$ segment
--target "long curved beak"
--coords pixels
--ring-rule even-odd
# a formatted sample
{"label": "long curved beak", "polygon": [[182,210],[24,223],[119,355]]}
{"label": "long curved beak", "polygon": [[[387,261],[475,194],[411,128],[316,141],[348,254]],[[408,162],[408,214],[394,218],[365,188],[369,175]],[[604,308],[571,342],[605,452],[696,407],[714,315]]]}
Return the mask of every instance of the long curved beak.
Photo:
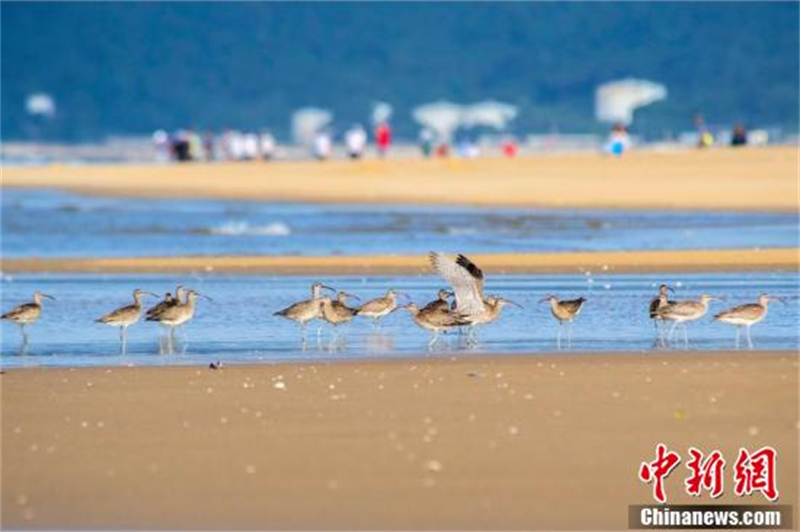
{"label": "long curved beak", "polygon": [[547,296],[547,297],[541,299],[537,302],[540,303],[549,302],[551,298],[551,296]]}
{"label": "long curved beak", "polygon": [[346,292],[341,292],[341,293],[350,298],[352,298],[358,301],[361,301],[361,298],[354,294]]}
{"label": "long curved beak", "polygon": [[507,303],[515,306],[521,309],[523,309],[523,306],[509,299],[505,298],[501,298],[501,300]]}
{"label": "long curved beak", "polygon": [[776,296],[769,296],[768,300],[773,301],[781,302],[782,304],[786,305],[787,303],[786,299],[782,297]]}
{"label": "long curved beak", "polygon": [[154,297],[159,298],[160,296],[154,293],[147,291],[142,291],[143,294],[149,295]]}
{"label": "long curved beak", "polygon": [[54,297],[46,294],[42,294],[42,297],[55,301],[57,299]]}
{"label": "long curved beak", "polygon": [[395,294],[399,296],[401,296],[405,298],[409,301],[411,301],[411,299],[410,295],[404,292],[395,291]]}
{"label": "long curved beak", "polygon": [[666,286],[666,290],[669,292],[673,293],[674,295],[675,291],[672,287],[668,286]]}
{"label": "long curved beak", "polygon": [[331,291],[335,293],[336,291],[335,289],[327,285],[325,285],[321,284],[320,286],[322,289],[326,289]]}
{"label": "long curved beak", "polygon": [[203,294],[199,293],[197,293],[198,296],[203,298],[209,301],[213,302],[213,300],[209,297]]}

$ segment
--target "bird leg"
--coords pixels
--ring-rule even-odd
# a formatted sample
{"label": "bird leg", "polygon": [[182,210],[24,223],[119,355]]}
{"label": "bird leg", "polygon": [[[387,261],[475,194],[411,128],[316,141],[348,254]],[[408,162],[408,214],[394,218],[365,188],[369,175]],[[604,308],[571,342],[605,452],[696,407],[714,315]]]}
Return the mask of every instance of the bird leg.
{"label": "bird leg", "polygon": [[26,328],[26,324],[22,324],[20,325],[22,334],[23,342],[23,347],[27,347],[29,339],[28,334]]}
{"label": "bird leg", "polygon": [[669,331],[667,337],[669,342],[673,340],[675,330],[676,329],[678,325],[678,321],[674,321],[672,326]]}
{"label": "bird leg", "polygon": [[561,347],[562,327],[562,323],[559,319],[559,325],[557,335],[557,349],[561,351]]}
{"label": "bird leg", "polygon": [[749,349],[753,349],[753,345],[751,336],[750,331],[750,326],[748,325],[745,330],[746,332],[746,337]]}
{"label": "bird leg", "polygon": [[437,342],[439,338],[439,331],[438,329],[434,331],[434,334],[430,341],[429,340],[428,347],[430,349],[432,349]]}
{"label": "bird leg", "polygon": [[740,348],[740,344],[741,326],[736,326],[735,343],[735,349],[739,349]]}
{"label": "bird leg", "polygon": [[573,326],[573,322],[570,320],[567,325],[567,345],[568,349],[571,349],[571,342]]}

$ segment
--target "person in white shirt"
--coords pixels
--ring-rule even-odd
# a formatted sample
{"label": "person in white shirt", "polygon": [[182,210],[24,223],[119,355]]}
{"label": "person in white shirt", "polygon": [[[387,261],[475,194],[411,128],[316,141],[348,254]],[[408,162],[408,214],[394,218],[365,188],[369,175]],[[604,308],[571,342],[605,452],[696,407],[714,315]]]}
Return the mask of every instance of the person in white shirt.
{"label": "person in white shirt", "polygon": [[358,159],[363,156],[367,142],[367,134],[365,129],[359,124],[354,124],[345,134],[345,142],[348,154],[351,159]]}

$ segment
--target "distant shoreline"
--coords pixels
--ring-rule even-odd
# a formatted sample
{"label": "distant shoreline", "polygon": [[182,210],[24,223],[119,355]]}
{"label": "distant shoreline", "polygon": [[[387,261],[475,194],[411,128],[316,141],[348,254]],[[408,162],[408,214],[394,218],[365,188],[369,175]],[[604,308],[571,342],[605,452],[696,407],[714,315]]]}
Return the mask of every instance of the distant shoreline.
{"label": "distant shoreline", "polygon": [[[0,265],[4,274],[25,273],[216,273],[244,275],[260,274],[283,275],[382,275],[391,274],[418,275],[431,273],[426,256],[381,256],[219,256],[80,258],[3,258]],[[800,248],[757,249],[647,251],[547,253],[506,253],[469,255],[489,274],[511,273],[579,273],[589,271],[596,273],[712,272],[773,271],[797,271],[800,267]]]}
{"label": "distant shoreline", "polygon": [[476,206],[587,209],[669,210],[682,209],[798,212],[800,187],[797,171],[800,159],[797,147],[778,147],[669,151],[633,151],[619,160],[596,154],[557,154],[513,159],[483,158],[472,160],[454,159],[367,159],[362,161],[213,163],[146,165],[55,165],[36,167],[4,167],[2,187],[59,188],[90,195],[161,198],[192,198],[352,204],[472,205]]}

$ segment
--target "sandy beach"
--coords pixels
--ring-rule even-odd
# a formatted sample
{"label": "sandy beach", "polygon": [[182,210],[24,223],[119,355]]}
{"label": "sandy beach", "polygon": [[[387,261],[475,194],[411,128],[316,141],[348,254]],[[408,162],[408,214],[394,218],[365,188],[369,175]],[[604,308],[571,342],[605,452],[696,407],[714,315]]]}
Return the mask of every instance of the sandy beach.
{"label": "sandy beach", "polygon": [[767,148],[631,152],[620,161],[597,154],[553,155],[513,159],[482,158],[475,160],[431,160],[409,159],[351,161],[127,166],[56,166],[3,168],[3,187],[56,187],[88,194],[147,197],[184,197],[282,201],[379,204],[386,203],[571,208],[682,209],[714,209],[798,211],[798,153],[797,147],[771,147]]}
{"label": "sandy beach", "polygon": [[[767,443],[778,448],[780,502],[790,504],[798,498],[798,355],[790,352],[706,353],[650,353],[638,354],[551,355],[240,366],[227,366],[215,371],[202,367],[7,370],[2,376],[3,528],[246,529],[626,529],[627,505],[651,503],[651,487],[636,480],[639,462],[652,459],[656,442],[664,442],[684,457],[688,447],[719,448],[732,463],[740,446],[753,450]],[[683,493],[684,465],[666,481],[670,503],[693,502]],[[720,502],[739,503],[729,485]],[[765,502],[758,494],[744,502]]]}
{"label": "sandy beach", "polygon": [[[196,273],[257,274],[350,275],[422,274],[431,272],[426,256],[192,256],[188,257],[95,258],[4,258],[0,264],[4,273]],[[795,271],[800,267],[800,251],[796,248],[773,249],[641,251],[507,254],[478,254],[470,256],[488,273],[575,273],[589,271],[627,273],[673,272],[754,271],[760,270]]]}

